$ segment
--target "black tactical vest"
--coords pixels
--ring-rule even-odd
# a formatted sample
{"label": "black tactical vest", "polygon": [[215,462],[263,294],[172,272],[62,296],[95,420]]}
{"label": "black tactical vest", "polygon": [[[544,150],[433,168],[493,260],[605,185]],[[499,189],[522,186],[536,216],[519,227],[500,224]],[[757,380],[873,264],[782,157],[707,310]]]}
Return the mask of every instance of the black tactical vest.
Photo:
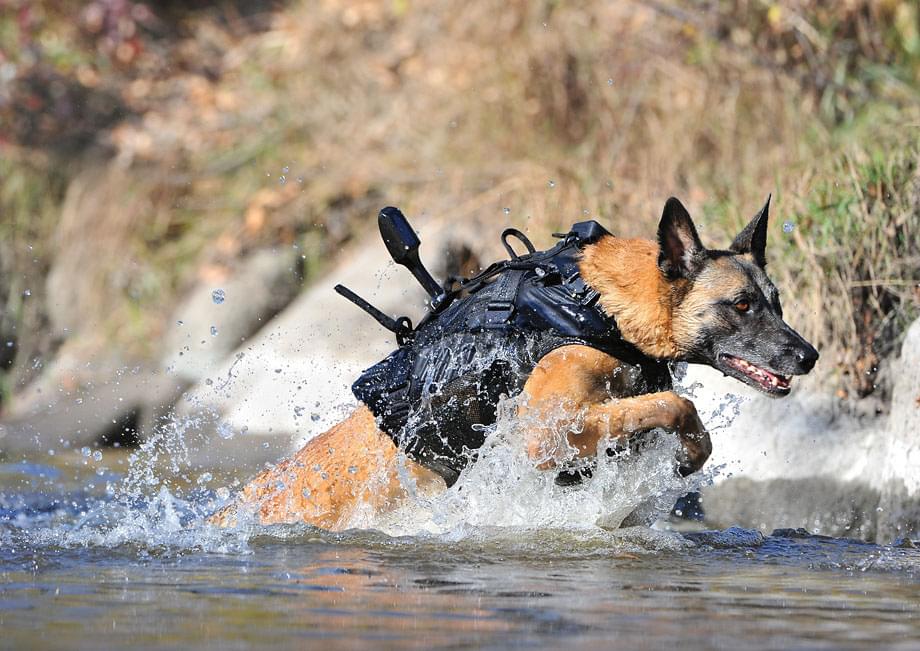
{"label": "black tactical vest", "polygon": [[576,223],[557,245],[547,251],[534,251],[528,243],[529,253],[493,265],[473,279],[465,280],[445,309],[430,313],[411,334],[400,338],[401,346],[383,360],[364,372],[352,386],[353,394],[373,412],[379,425],[410,458],[441,475],[450,486],[478,452],[496,419],[499,400],[517,395],[541,357],[561,346],[577,344],[593,347],[635,367],[641,379],[638,393],[669,389],[672,383],[666,362],[651,359],[623,339],[613,319],[604,314],[598,303],[599,296],[580,276],[578,263],[583,247],[610,233],[594,221]]}

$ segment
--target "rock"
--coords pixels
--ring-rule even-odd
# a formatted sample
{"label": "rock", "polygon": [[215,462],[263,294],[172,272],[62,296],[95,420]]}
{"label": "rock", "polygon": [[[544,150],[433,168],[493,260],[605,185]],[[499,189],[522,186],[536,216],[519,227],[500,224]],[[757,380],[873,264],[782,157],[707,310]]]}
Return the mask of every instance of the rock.
{"label": "rock", "polygon": [[241,343],[267,323],[279,312],[290,303],[300,290],[302,281],[298,251],[293,249],[256,251],[241,261],[228,278],[219,284],[201,283],[188,294],[171,317],[163,345],[164,354],[162,365],[184,381],[197,382],[211,374]]}
{"label": "rock", "polygon": [[103,161],[88,161],[68,186],[51,246],[51,266],[45,280],[45,301],[51,330],[61,339],[73,338],[83,333],[93,333],[123,299],[125,259],[118,255],[100,255],[101,251],[122,252],[131,237],[131,228],[147,206],[141,193],[127,192],[125,188],[133,188],[133,179],[123,167]]}
{"label": "rock", "polygon": [[900,358],[892,370],[894,378],[891,407],[886,431],[887,454],[882,467],[879,529],[885,539],[920,535],[920,318],[908,329],[902,346]]}
{"label": "rock", "polygon": [[842,481],[826,476],[762,479],[756,480],[741,476],[722,481],[704,491],[704,508],[707,524],[720,528],[735,525],[755,528],[765,531],[799,528],[824,535],[875,539],[877,535],[876,520],[876,508],[879,502],[879,492],[862,481]]}
{"label": "rock", "polygon": [[186,385],[156,369],[135,368],[113,372],[108,369],[100,369],[92,380],[85,381],[69,391],[61,387],[34,403],[31,410],[0,423],[0,454],[7,456],[18,454],[44,452],[50,449],[75,448],[103,443],[130,442],[164,416],[182,392]]}
{"label": "rock", "polygon": [[[162,365],[132,369],[112,360],[88,363],[79,353],[61,351],[54,364],[18,398],[9,418],[0,425],[0,452],[7,455],[62,447],[64,441],[72,447],[122,440],[126,442],[145,438],[155,424],[165,417],[186,388],[212,371],[243,341],[287,305],[300,289],[301,281],[298,253],[292,249],[281,252],[263,250],[251,254],[219,288],[206,285],[197,286],[181,304],[172,322],[184,321],[171,328],[162,345],[164,351]],[[65,290],[64,272],[86,253],[78,251],[75,259],[59,260],[58,271],[48,276],[49,299],[53,315],[61,327],[76,319],[88,296],[68,296]],[[216,301],[211,292],[222,290]],[[203,456],[208,460],[215,453],[209,452]],[[73,189],[72,198],[81,193]]]}

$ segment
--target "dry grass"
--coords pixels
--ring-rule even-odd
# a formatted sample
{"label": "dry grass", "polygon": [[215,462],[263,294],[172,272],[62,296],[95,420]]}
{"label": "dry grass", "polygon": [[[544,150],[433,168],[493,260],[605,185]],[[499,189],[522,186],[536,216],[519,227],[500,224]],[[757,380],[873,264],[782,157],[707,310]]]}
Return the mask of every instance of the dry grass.
{"label": "dry grass", "polygon": [[[311,251],[310,269],[320,268],[386,204],[398,204],[419,223],[430,217],[494,221],[496,233],[508,221],[528,229],[543,244],[551,230],[591,215],[623,235],[652,235],[664,198],[675,193],[687,201],[708,243],[723,247],[769,191],[778,195],[770,250],[787,292],[809,295],[789,306],[792,322],[810,321],[811,334],[838,351],[847,384],[871,332],[902,320],[873,289],[863,303],[850,287],[886,279],[904,283],[911,274],[896,262],[904,250],[888,225],[917,218],[908,199],[872,201],[871,130],[852,131],[848,125],[875,103],[901,108],[917,98],[920,44],[915,44],[916,10],[912,2],[851,0],[838,9],[813,0],[776,3],[758,1],[573,3],[430,0],[422,3],[326,0],[292,5],[269,16],[264,29],[249,32],[199,16],[185,21],[175,50],[207,52],[211,73],[185,63],[171,74],[126,80],[121,70],[113,87],[139,116],[98,134],[127,186],[141,193],[118,218],[133,268],[113,268],[108,260],[86,274],[87,304],[109,316],[98,330],[116,345],[130,348],[153,339],[165,308],[190,282],[259,245],[299,243]],[[908,197],[911,151],[894,141],[887,184],[898,197]],[[104,308],[92,303],[92,287],[110,289]],[[779,224],[787,218],[796,222],[795,239],[784,238]],[[876,246],[854,246],[849,237],[877,236]],[[86,204],[62,230],[97,210]],[[815,282],[801,286],[802,269],[815,272]],[[884,123],[895,125],[904,117],[885,115]],[[845,201],[847,207],[828,211],[822,207]],[[908,295],[898,294],[897,305],[907,306]],[[870,325],[855,325],[868,312]]]}
{"label": "dry grass", "polygon": [[796,287],[799,299],[794,312],[809,320],[810,336],[832,354],[839,394],[863,398],[877,389],[884,360],[899,351],[899,344],[908,325],[920,315],[920,139],[917,127],[881,127],[875,122],[865,145],[850,145],[833,157],[823,174],[798,181],[790,198],[797,217],[793,247],[780,267],[786,286]]}

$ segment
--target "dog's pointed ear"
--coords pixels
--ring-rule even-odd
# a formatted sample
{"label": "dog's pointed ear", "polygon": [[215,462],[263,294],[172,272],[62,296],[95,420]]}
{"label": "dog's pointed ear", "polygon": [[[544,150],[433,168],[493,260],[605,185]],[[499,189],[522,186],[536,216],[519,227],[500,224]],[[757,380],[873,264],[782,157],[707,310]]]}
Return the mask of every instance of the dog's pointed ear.
{"label": "dog's pointed ear", "polygon": [[749,224],[741,231],[730,246],[731,251],[742,254],[750,253],[758,266],[762,268],[766,266],[766,260],[765,253],[770,200],[772,195],[768,195],[765,205],[753,218]]}
{"label": "dog's pointed ear", "polygon": [[678,199],[671,197],[666,202],[658,229],[659,256],[658,261],[659,269],[670,279],[692,277],[701,268],[705,253],[705,249],[700,240],[693,222],[688,212]]}

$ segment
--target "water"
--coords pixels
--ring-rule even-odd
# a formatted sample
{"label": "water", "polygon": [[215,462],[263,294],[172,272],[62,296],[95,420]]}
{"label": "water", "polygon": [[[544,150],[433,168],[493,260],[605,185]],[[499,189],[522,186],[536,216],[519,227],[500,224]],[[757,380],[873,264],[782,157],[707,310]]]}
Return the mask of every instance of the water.
{"label": "water", "polygon": [[226,533],[228,552],[194,549],[158,549],[136,544],[36,548],[6,529],[0,560],[0,623],[7,648],[242,648],[252,645],[290,648],[322,643],[325,648],[350,648],[362,644],[391,648],[506,647],[559,648],[708,648],[916,648],[920,634],[920,559],[916,550],[885,548],[837,539],[766,537],[745,530],[721,532],[717,541],[640,528],[612,532],[549,530],[470,531],[463,537],[392,538],[373,532],[324,533],[301,527],[274,527],[250,536],[242,549],[234,533]]}
{"label": "water", "polygon": [[[678,480],[670,468],[675,446],[666,440],[652,441],[640,456],[601,465],[586,486],[561,488],[531,466],[512,441],[513,428],[498,427],[486,444],[493,447],[447,494],[417,497],[385,518],[358,512],[347,532],[331,533],[300,525],[262,527],[242,519],[237,529],[223,530],[203,524],[204,517],[227,500],[249,473],[192,467],[187,458],[198,421],[173,419],[139,450],[59,451],[53,456],[0,465],[0,648],[245,648],[251,646],[350,648],[360,645],[388,648],[667,648],[920,648],[920,550],[907,543],[884,546],[787,530],[767,535],[741,527],[715,531],[667,515],[675,496],[708,479]],[[615,529],[626,517],[641,524]]]}

